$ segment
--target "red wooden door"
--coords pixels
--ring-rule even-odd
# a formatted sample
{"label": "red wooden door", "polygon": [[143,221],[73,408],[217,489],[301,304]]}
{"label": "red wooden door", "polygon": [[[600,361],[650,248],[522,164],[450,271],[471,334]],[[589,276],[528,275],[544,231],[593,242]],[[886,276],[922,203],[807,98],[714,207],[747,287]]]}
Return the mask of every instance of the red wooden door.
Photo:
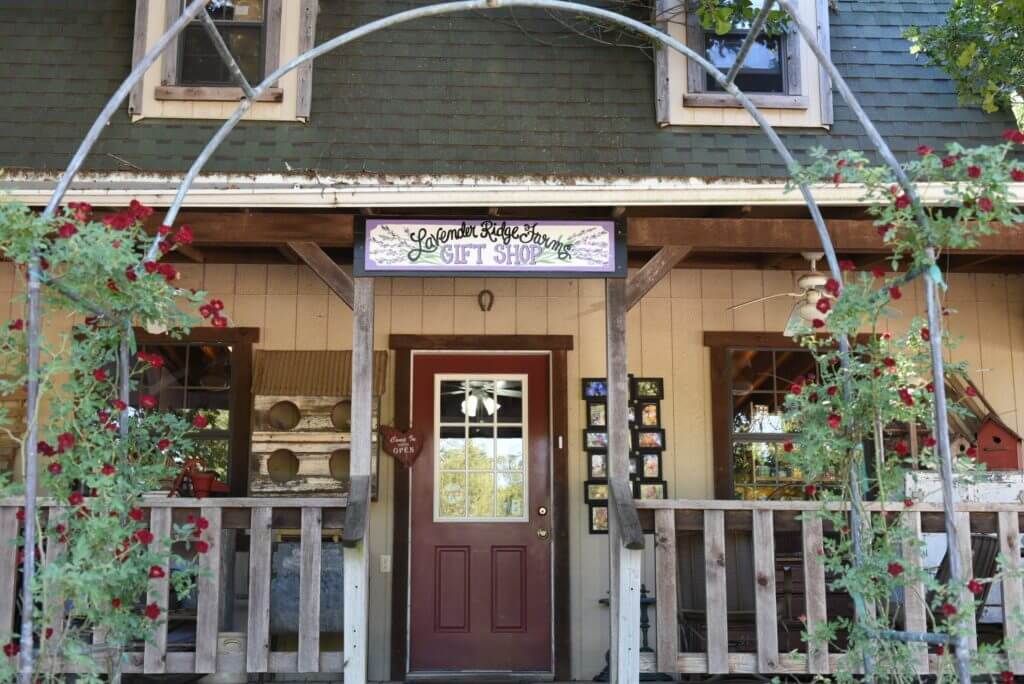
{"label": "red wooden door", "polygon": [[552,532],[551,523],[549,359],[548,355],[419,355],[413,357],[412,425],[425,436],[425,447],[411,472],[410,626],[409,671],[552,672]]}

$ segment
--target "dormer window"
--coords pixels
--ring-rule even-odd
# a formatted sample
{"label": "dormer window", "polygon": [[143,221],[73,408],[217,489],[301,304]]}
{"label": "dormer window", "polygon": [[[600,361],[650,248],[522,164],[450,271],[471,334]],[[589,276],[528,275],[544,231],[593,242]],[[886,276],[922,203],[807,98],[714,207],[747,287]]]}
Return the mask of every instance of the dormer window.
{"label": "dormer window", "polygon": [[[266,26],[265,0],[225,0],[219,6],[211,5],[206,9],[229,49],[250,84],[257,84],[264,76],[264,65]],[[227,67],[219,56],[201,21],[197,20],[185,28],[182,36],[178,84],[185,86],[237,86]]]}
{"label": "dormer window", "polygon": [[[734,81],[740,89],[748,93],[786,93],[784,40],[782,36],[762,36],[753,45]],[[717,67],[724,72],[728,73],[735,63],[739,51],[748,34],[746,31],[737,30],[724,35],[705,33],[705,56]],[[724,92],[720,85],[705,72],[705,92]]]}

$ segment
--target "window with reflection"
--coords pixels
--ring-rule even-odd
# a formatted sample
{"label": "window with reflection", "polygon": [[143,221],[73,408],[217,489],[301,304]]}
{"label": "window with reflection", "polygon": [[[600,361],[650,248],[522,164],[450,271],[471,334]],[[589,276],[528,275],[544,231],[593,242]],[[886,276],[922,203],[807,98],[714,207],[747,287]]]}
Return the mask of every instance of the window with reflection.
{"label": "window with reflection", "polygon": [[527,381],[525,376],[481,378],[440,378],[437,382],[436,458],[435,517],[438,521],[479,520],[524,521],[527,513],[526,490],[527,459],[524,411]]}
{"label": "window with reflection", "polygon": [[174,444],[168,451],[168,457],[179,465],[188,459],[199,459],[209,470],[216,471],[221,480],[228,481],[231,459],[231,439],[232,349],[228,344],[203,342],[140,345],[140,352],[159,355],[164,360],[161,367],[148,366],[132,399],[132,407],[138,407],[140,393],[156,397],[158,410],[170,411],[180,414],[191,423],[197,414],[205,415],[209,421],[208,427],[191,433],[192,447],[187,452]]}
{"label": "window with reflection", "polygon": [[[736,85],[746,93],[785,93],[783,36],[762,36],[755,41],[735,79]],[[705,34],[705,52],[707,59],[727,74],[734,64],[742,44],[746,38],[747,31],[741,30],[722,35],[710,33]],[[724,92],[723,88],[709,75],[705,75],[707,92]]]}
{"label": "window with reflection", "polygon": [[[249,82],[255,84],[263,79],[263,70],[265,33],[265,0],[220,0],[209,5],[207,9],[225,43]],[[179,85],[198,86],[237,86],[228,68],[218,54],[212,41],[201,21],[195,20],[184,29],[180,43],[180,68]]]}

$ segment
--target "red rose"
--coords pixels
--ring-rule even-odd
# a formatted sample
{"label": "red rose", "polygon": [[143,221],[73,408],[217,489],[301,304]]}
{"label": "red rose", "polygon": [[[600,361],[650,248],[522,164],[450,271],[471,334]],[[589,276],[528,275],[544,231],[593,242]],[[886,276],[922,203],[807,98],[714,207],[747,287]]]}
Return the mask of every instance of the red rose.
{"label": "red rose", "polygon": [[212,307],[208,304],[204,304],[199,307],[199,311],[203,318],[209,318],[213,313]]}
{"label": "red rose", "polygon": [[54,448],[45,441],[39,441],[37,444],[37,451],[42,454],[46,456],[53,456],[56,452]]}
{"label": "red rose", "polygon": [[1016,144],[1024,144],[1024,131],[1009,129],[1002,134],[1003,139]]}
{"label": "red rose", "polygon": [[940,611],[944,616],[949,617],[954,616],[958,612],[956,607],[949,603],[945,603],[941,606]]}
{"label": "red rose", "polygon": [[933,436],[929,436],[923,441],[923,445],[927,448],[933,447],[937,445],[937,441]]}
{"label": "red rose", "polygon": [[211,323],[213,327],[219,328],[223,328],[227,327],[227,318],[215,315],[211,318]]}
{"label": "red rose", "polygon": [[111,603],[112,608],[116,609],[120,608],[122,604],[121,599],[117,598],[112,598]]}
{"label": "red rose", "polygon": [[58,443],[58,450],[63,451],[70,449],[74,446],[75,440],[74,436],[70,432],[66,432],[59,435],[57,439]]}
{"label": "red rose", "polygon": [[209,520],[204,517],[199,517],[195,522],[197,528],[201,530],[205,530],[209,528]]}
{"label": "red rose", "polygon": [[138,522],[144,520],[144,510],[137,508],[132,508],[128,513],[129,518],[133,520]]}
{"label": "red rose", "polygon": [[910,392],[907,388],[900,388],[898,391],[901,401],[907,406],[913,406],[915,402]]}
{"label": "red rose", "polygon": [[203,554],[207,553],[209,550],[209,544],[205,541],[199,540],[195,542],[195,547],[197,552]]}
{"label": "red rose", "polygon": [[53,633],[53,629],[49,627],[47,627],[44,632],[44,637],[45,639],[49,639],[52,637]]}
{"label": "red rose", "polygon": [[925,341],[930,341],[931,337],[929,328],[923,326],[920,331],[921,338]]}
{"label": "red rose", "polygon": [[101,473],[106,476],[111,476],[116,473],[116,467],[113,465],[108,463],[103,465],[101,469]]}
{"label": "red rose", "polygon": [[977,453],[977,448],[973,446],[970,446],[966,451],[966,455],[971,458],[972,458],[976,457]]}
{"label": "red rose", "polygon": [[25,520],[25,512],[23,508],[19,508],[16,512],[16,520],[23,523]]}
{"label": "red rose", "polygon": [[125,411],[127,408],[127,404],[123,401],[119,399],[111,400],[111,405],[115,410],[120,411]]}
{"label": "red rose", "polygon": [[893,229],[893,224],[884,224],[883,225],[879,225],[876,229],[880,237],[886,237],[889,231]]}
{"label": "red rose", "polygon": [[807,484],[804,489],[805,494],[809,497],[814,497],[816,493],[816,486],[813,484]]}
{"label": "red rose", "polygon": [[8,329],[14,331],[20,331],[24,329],[25,325],[23,319],[18,319],[11,321],[8,325]]}
{"label": "red rose", "polygon": [[783,445],[784,451],[788,453],[792,452],[794,450],[794,446],[792,442],[787,440]]}
{"label": "red rose", "polygon": [[151,274],[156,272],[158,267],[156,263],[152,261],[147,261],[142,264],[146,273]]}
{"label": "red rose", "polygon": [[903,209],[911,205],[911,200],[907,194],[900,194],[895,200],[895,207],[898,209]]}
{"label": "red rose", "polygon": [[977,396],[977,392],[975,388],[971,385],[968,385],[965,390],[965,392],[968,396],[973,397]]}
{"label": "red rose", "polygon": [[826,324],[824,320],[820,319],[814,319],[812,322],[812,328],[819,329],[825,327]]}
{"label": "red rose", "polygon": [[881,279],[885,277],[885,272],[883,268],[877,266],[873,268],[871,272],[873,277],[876,278]]}
{"label": "red rose", "polygon": [[955,157],[951,156],[947,156],[942,158],[942,168],[949,168],[955,165],[956,161],[957,161]]}
{"label": "red rose", "polygon": [[1024,169],[1013,168],[1010,173],[1012,180],[1016,182],[1024,182]]}
{"label": "red rose", "polygon": [[936,655],[940,656],[944,655],[945,651],[945,649],[943,645],[938,645],[935,650],[936,654]]}
{"label": "red rose", "polygon": [[831,386],[830,386],[826,389],[826,393],[830,396],[834,396],[837,394],[838,390],[837,386],[833,385]]}
{"label": "red rose", "polygon": [[1009,671],[1002,671],[1000,674],[1002,684],[1011,684],[1015,681],[1013,672]]}
{"label": "red rose", "polygon": [[909,449],[907,443],[902,440],[898,440],[894,448],[896,453],[902,456],[909,454]]}
{"label": "red rose", "polygon": [[889,294],[892,299],[897,300],[902,297],[902,292],[899,286],[893,286],[889,288]]}
{"label": "red rose", "polygon": [[824,314],[829,312],[831,308],[831,303],[829,299],[825,297],[820,298],[815,305],[816,309],[821,313]]}
{"label": "red rose", "polygon": [[915,504],[914,503],[913,499],[909,498],[905,498],[903,502],[904,506],[908,508],[913,506]]}
{"label": "red rose", "polygon": [[209,423],[207,417],[201,414],[197,414],[193,419],[192,423],[194,427],[198,429],[202,429],[207,427]]}
{"label": "red rose", "polygon": [[970,592],[976,596],[979,596],[983,593],[984,589],[983,585],[975,579],[971,579],[967,584],[967,587]]}
{"label": "red rose", "polygon": [[93,371],[92,374],[94,378],[98,382],[103,382],[107,380],[107,374],[104,369],[100,368]]}
{"label": "red rose", "polygon": [[827,419],[827,423],[831,429],[835,430],[839,428],[841,424],[842,419],[840,415],[834,413],[829,415]]}
{"label": "red rose", "polygon": [[888,565],[888,571],[891,576],[897,577],[904,572],[904,567],[900,563],[896,562],[890,562]]}
{"label": "red rose", "polygon": [[20,653],[20,647],[18,643],[11,641],[4,645],[3,648],[4,655],[10,658],[15,656]]}
{"label": "red rose", "polygon": [[856,266],[853,261],[849,260],[840,260],[838,265],[841,271],[847,272],[856,270]]}
{"label": "red rose", "polygon": [[151,620],[155,621],[159,618],[161,614],[161,610],[156,603],[149,603],[146,607],[144,611],[145,616]]}
{"label": "red rose", "polygon": [[190,227],[186,225],[182,225],[179,229],[174,238],[176,243],[187,245],[192,243],[194,239],[194,234]]}
{"label": "red rose", "polygon": [[62,465],[57,461],[52,461],[47,467],[48,472],[55,476],[61,474],[62,470]]}
{"label": "red rose", "polygon": [[158,234],[162,236],[169,235],[172,231],[172,227],[167,225],[161,225],[158,229]]}
{"label": "red rose", "polygon": [[150,530],[146,529],[140,529],[135,532],[133,536],[140,543],[144,545],[150,545],[154,540],[154,536]]}
{"label": "red rose", "polygon": [[137,281],[137,275],[133,267],[127,267],[125,271],[125,276],[128,281],[133,282]]}
{"label": "red rose", "polygon": [[976,179],[981,176],[982,170],[978,165],[972,165],[967,167],[967,174],[969,178]]}
{"label": "red rose", "polygon": [[69,238],[75,235],[78,231],[74,224],[69,222],[63,224],[58,231],[58,235],[62,238]]}
{"label": "red rose", "polygon": [[930,382],[926,384],[926,391],[930,393],[934,393],[934,383]]}
{"label": "red rose", "polygon": [[140,404],[142,408],[147,409],[154,409],[158,406],[158,401],[156,397],[152,395],[144,394],[140,396]]}
{"label": "red rose", "polygon": [[165,577],[165,572],[162,567],[158,565],[153,565],[149,570],[148,575],[150,579],[157,579]]}
{"label": "red rose", "polygon": [[223,302],[218,299],[211,299],[209,303],[213,311],[219,311],[223,310],[224,306]]}
{"label": "red rose", "polygon": [[985,212],[989,212],[993,211],[994,207],[992,200],[986,197],[983,197],[978,200],[978,207],[981,211]]}
{"label": "red rose", "polygon": [[158,441],[157,444],[158,449],[162,451],[165,450],[171,446],[171,440],[164,438]]}
{"label": "red rose", "polygon": [[128,212],[134,217],[141,220],[147,218],[153,214],[154,210],[150,207],[143,205],[138,200],[134,199],[130,201]]}
{"label": "red rose", "polygon": [[84,498],[81,493],[76,491],[69,495],[68,500],[69,504],[73,506],[81,506],[84,502]]}
{"label": "red rose", "polygon": [[826,282],[823,289],[828,293],[834,297],[838,297],[841,290],[841,286],[839,282],[833,278],[829,278]]}
{"label": "red rose", "polygon": [[934,151],[934,149],[926,145],[922,145],[917,148],[917,153],[922,156],[926,156],[932,154]]}
{"label": "red rose", "polygon": [[818,393],[816,392],[812,392],[808,397],[808,401],[812,403],[816,403],[818,401],[819,397]]}
{"label": "red rose", "polygon": [[896,360],[891,357],[887,357],[883,359],[883,364],[887,367],[895,367],[896,365]]}
{"label": "red rose", "polygon": [[795,383],[790,386],[790,392],[795,395],[800,395],[802,392],[802,385]]}

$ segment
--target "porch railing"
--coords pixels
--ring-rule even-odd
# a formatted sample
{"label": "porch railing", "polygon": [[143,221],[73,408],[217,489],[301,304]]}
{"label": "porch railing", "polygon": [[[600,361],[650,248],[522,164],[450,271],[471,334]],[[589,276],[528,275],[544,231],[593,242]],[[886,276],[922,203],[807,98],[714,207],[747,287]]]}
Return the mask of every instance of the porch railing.
{"label": "porch railing", "polygon": [[[197,581],[195,607],[183,619],[195,623],[194,640],[181,644],[168,645],[168,623],[178,619],[173,611],[159,624],[153,640],[126,652],[121,672],[146,674],[235,672],[264,673],[286,673],[343,672],[343,652],[321,650],[320,636],[322,536],[332,530],[341,538],[346,510],[345,498],[221,498],[199,499],[152,497],[145,499],[151,532],[159,539],[168,537],[173,523],[185,523],[189,514],[202,516],[210,522],[202,538],[210,540],[209,552],[198,556],[200,573]],[[270,626],[272,554],[275,531],[300,541],[299,602],[296,651],[271,650]],[[11,499],[0,500],[0,632],[11,633],[15,616],[18,569],[15,540],[18,531],[17,512],[21,502]],[[231,557],[235,538],[242,532],[248,532],[248,604],[244,651],[240,647],[241,639],[236,639],[236,648],[220,648],[223,638],[231,633],[221,631],[226,598],[225,587],[233,586]],[[169,574],[150,581],[147,601],[166,607],[170,598]],[[59,625],[63,622],[63,601],[48,601],[48,624]],[[67,661],[59,666],[62,672],[74,672],[74,667]],[[100,635],[93,635],[94,646],[101,643]],[[40,507],[45,515],[51,508],[44,504]]]}
{"label": "porch railing", "polygon": [[[828,588],[823,561],[823,523],[820,517],[800,515],[821,505],[813,502],[753,502],[722,500],[663,500],[636,502],[644,526],[655,531],[656,622],[656,650],[641,653],[641,671],[673,674],[828,674],[834,672],[844,654],[830,650],[829,644],[804,642],[800,636],[805,628],[810,635],[843,600]],[[1020,523],[1024,503],[960,503],[955,510],[960,543],[959,554],[970,577],[979,544],[991,546],[1018,568],[1021,562]],[[1001,580],[1002,625],[993,625],[1008,642],[1023,638],[1016,622],[1007,618],[1024,611],[1024,589],[1019,575]],[[918,504],[908,508],[890,504],[884,510],[898,512],[917,535],[942,532],[941,504]],[[908,585],[900,609],[906,630],[928,630],[926,595],[922,583]],[[929,653],[926,644],[913,644],[914,663],[918,674],[935,673],[939,656]],[[694,568],[698,561],[703,566],[704,586],[689,586],[679,566]],[[753,595],[745,600],[751,610],[736,610],[736,597],[729,594],[746,581]],[[1010,653],[1000,667],[1024,675],[1024,659]],[[744,622],[749,630],[746,649],[736,635],[730,622]],[[696,616],[698,638],[681,638],[681,629],[695,631],[687,618]],[[692,603],[695,592],[702,592],[702,606],[679,605],[684,593]],[[906,553],[904,562],[921,567],[921,554]],[[789,556],[777,553],[777,540],[787,541]],[[970,644],[976,646],[979,636],[971,624]],[[880,512],[884,506],[869,502],[867,510]],[[696,554],[696,561],[683,552],[683,545]],[[737,567],[737,554],[750,556]],[[737,546],[737,534],[746,541]],[[786,640],[780,645],[780,631]]]}

